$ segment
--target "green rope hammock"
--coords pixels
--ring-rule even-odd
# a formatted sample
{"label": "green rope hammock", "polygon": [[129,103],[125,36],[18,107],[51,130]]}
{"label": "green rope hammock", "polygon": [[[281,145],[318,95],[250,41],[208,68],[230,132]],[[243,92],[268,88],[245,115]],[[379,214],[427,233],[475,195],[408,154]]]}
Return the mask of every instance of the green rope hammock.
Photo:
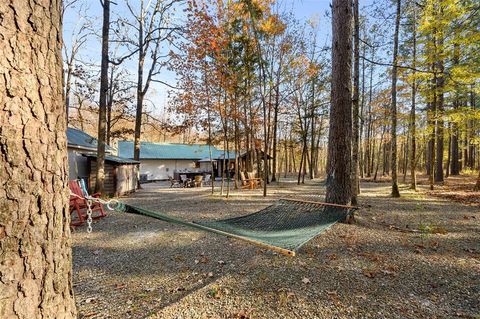
{"label": "green rope hammock", "polygon": [[198,221],[188,222],[157,212],[121,203],[118,204],[115,210],[123,212],[147,216],[164,221],[180,225],[207,231],[243,240],[265,248],[273,250],[287,255],[294,256],[296,251],[303,245],[336,223],[355,211],[356,207],[287,199],[283,199],[255,213],[239,217],[214,221]]}

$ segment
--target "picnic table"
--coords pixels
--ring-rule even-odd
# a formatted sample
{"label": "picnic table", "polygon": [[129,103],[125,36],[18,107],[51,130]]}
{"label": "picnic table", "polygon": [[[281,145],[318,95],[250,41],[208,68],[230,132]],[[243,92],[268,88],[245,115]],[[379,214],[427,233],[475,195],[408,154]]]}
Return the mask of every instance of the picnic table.
{"label": "picnic table", "polygon": [[174,179],[177,180],[181,180],[180,175],[186,175],[187,179],[189,179],[193,180],[195,177],[196,176],[205,176],[205,174],[211,174],[208,172],[174,172]]}

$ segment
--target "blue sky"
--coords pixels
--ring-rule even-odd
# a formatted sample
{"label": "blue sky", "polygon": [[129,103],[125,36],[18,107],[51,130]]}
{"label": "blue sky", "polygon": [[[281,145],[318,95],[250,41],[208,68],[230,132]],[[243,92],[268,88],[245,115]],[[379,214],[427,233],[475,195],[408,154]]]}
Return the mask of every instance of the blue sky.
{"label": "blue sky", "polygon": [[[326,12],[330,12],[330,6],[331,0],[279,0],[279,5],[293,11],[297,19],[301,21],[305,21],[313,17],[319,17],[318,36],[318,41],[319,45],[329,44],[331,40],[331,23],[330,18],[326,16]],[[80,0],[81,5],[77,5],[72,9],[68,10],[64,19],[64,41],[68,48],[71,44],[72,40],[72,34],[77,27],[82,23],[82,19],[77,12],[80,11],[86,12],[94,23],[94,28],[100,34],[102,23],[102,10],[99,0]],[[161,113],[167,101],[167,94],[168,88],[160,84],[154,83],[149,91],[148,98],[151,102],[147,104],[147,109],[153,111],[157,114]],[[81,61],[99,65],[100,53],[101,45],[98,37],[92,36],[88,42],[78,55]],[[125,0],[116,0],[117,5],[111,5],[112,15],[112,21],[117,16],[126,16],[130,15],[125,5]],[[171,84],[175,86],[175,73],[166,71],[159,79]],[[128,69],[132,75],[132,77],[136,77],[136,66],[135,59],[125,62],[122,66]],[[361,1],[361,5],[365,5],[370,4],[373,0]],[[172,19],[178,19],[181,15],[178,15]],[[135,5],[135,0],[130,2]]]}

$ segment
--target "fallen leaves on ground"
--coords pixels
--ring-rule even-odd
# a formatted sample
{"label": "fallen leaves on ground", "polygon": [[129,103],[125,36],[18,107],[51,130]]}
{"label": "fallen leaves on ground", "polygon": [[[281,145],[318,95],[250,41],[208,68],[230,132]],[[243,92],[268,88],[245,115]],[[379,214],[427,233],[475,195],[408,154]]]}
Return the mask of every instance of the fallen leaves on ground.
{"label": "fallen leaves on ground", "polygon": [[368,269],[363,269],[362,271],[363,275],[369,278],[375,278],[376,274],[376,271]]}
{"label": "fallen leaves on ground", "polygon": [[251,309],[243,310],[239,311],[237,314],[235,314],[234,318],[241,319],[248,319],[252,318],[251,315],[256,309],[254,308],[249,308]]}

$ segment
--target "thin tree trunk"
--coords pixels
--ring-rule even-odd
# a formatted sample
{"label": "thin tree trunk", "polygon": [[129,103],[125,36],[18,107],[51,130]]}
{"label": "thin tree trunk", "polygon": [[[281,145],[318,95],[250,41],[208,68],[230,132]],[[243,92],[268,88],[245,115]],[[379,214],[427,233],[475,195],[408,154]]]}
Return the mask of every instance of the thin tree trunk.
{"label": "thin tree trunk", "polygon": [[[475,169],[475,152],[476,148],[474,143],[472,142],[475,138],[476,132],[475,126],[475,122],[473,119],[469,120],[469,140],[469,168],[473,170]],[[474,87],[472,84],[472,87],[470,91],[470,106],[473,111],[475,111],[476,107],[475,102],[475,94],[473,89]]]}
{"label": "thin tree trunk", "polygon": [[449,176],[451,161],[451,147],[452,143],[451,128],[451,124],[449,121],[447,130],[448,132],[448,144],[447,155],[447,159],[445,171],[445,177],[448,178]]}
{"label": "thin tree trunk", "polygon": [[68,127],[69,115],[70,102],[71,90],[71,81],[73,70],[73,62],[74,60],[73,55],[73,51],[71,56],[67,63],[67,74],[65,80],[65,97],[66,117],[67,125]]}
{"label": "thin tree trunk", "polygon": [[272,168],[272,174],[271,181],[274,182],[276,181],[277,169],[277,138],[278,122],[279,100],[279,85],[278,80],[276,86],[275,104],[274,109],[273,130],[272,154],[273,159]]}
{"label": "thin tree trunk", "polygon": [[137,42],[138,50],[137,73],[137,89],[136,112],[135,124],[134,139],[134,159],[138,161],[140,160],[141,132],[143,109],[143,102],[144,98],[143,87],[143,77],[145,57],[144,46],[144,13],[143,1],[141,1],[140,16],[139,22],[138,37],[138,44]]}
{"label": "thin tree trunk", "polygon": [[298,172],[298,176],[297,185],[300,185],[301,182],[302,172],[304,172],[304,166],[306,165],[305,161],[306,145],[305,139],[304,138],[302,145],[302,151],[300,165]]}
{"label": "thin tree trunk", "polygon": [[[450,171],[451,175],[460,175],[460,158],[461,154],[459,152],[459,134],[460,134],[457,121],[452,121],[451,144],[451,167]],[[458,43],[454,45],[454,51],[453,64],[458,66],[459,62],[460,48]],[[454,110],[458,110],[460,105],[459,88],[455,86],[455,97],[453,103]]]}
{"label": "thin tree trunk", "polygon": [[314,165],[315,143],[315,78],[314,78],[311,83],[312,89],[312,100],[310,116],[310,147],[309,168],[309,175],[310,179],[314,179],[315,175],[314,174]]}
{"label": "thin tree trunk", "polygon": [[435,123],[437,102],[436,101],[436,90],[434,89],[436,84],[436,74],[435,67],[433,67],[434,79],[431,81],[433,82],[432,86],[434,93],[433,101],[430,106],[431,109],[429,113],[430,113],[429,125],[431,132],[430,131],[429,150],[429,180],[430,190],[434,190],[434,185],[435,163],[435,158],[436,154],[435,151],[436,131],[436,127]]}
{"label": "thin tree trunk", "polygon": [[76,312],[72,281],[72,259],[70,226],[66,128],[66,112],[63,88],[63,69],[61,51],[62,36],[61,29],[61,0],[44,3],[29,3],[25,1],[1,1],[0,6],[1,43],[0,48],[0,89],[2,109],[0,117],[0,300],[0,318],[76,318]]}
{"label": "thin tree trunk", "polygon": [[96,169],[95,192],[104,193],[105,163],[105,151],[106,129],[106,119],[108,84],[109,47],[110,7],[110,0],[105,0],[103,3],[103,16],[102,39],[102,49],[101,72],[100,82],[99,105],[99,109],[97,145],[97,162]]}
{"label": "thin tree trunk", "polygon": [[207,63],[205,59],[204,62],[204,84],[206,92],[206,106],[207,110],[208,132],[208,143],[209,155],[211,171],[211,194],[214,195],[215,175],[215,170],[212,152],[212,132],[211,125],[212,127],[211,118],[211,107],[210,98],[209,83],[208,78]]}
{"label": "thin tree trunk", "polygon": [[[443,162],[444,158],[444,92],[445,81],[443,73],[444,73],[444,69],[443,58],[440,56],[444,53],[440,52],[437,63],[438,67],[438,73],[437,80],[435,84],[436,89],[437,93],[437,100],[436,98],[437,106],[437,121],[436,125],[437,129],[436,138],[436,157],[435,182],[443,182],[444,180]],[[440,33],[439,37],[438,46],[442,52],[444,43],[443,37]]]}
{"label": "thin tree trunk", "polygon": [[[366,90],[365,83],[365,59],[363,58],[362,61],[362,82],[361,105],[360,113],[359,144],[360,145],[359,152],[359,164],[360,178],[364,178],[365,168],[365,155],[364,157],[365,150],[365,146],[364,148],[365,143],[363,140],[363,133],[365,122],[365,88]],[[366,46],[364,43],[363,48],[363,57],[366,56]],[[358,187],[358,193],[361,193],[360,187]],[[363,31],[365,34],[365,23],[364,25]]]}
{"label": "thin tree trunk", "polygon": [[107,108],[106,119],[107,123],[106,128],[106,143],[108,146],[111,142],[111,129],[112,125],[111,121],[112,115],[112,111],[114,96],[113,90],[114,74],[114,67],[111,67],[110,70],[109,84],[108,91]]}
{"label": "thin tree trunk", "polygon": [[391,156],[392,186],[391,197],[400,197],[398,186],[397,177],[397,109],[397,63],[399,35],[400,22],[401,6],[401,0],[397,0],[396,18],[395,27],[394,41],[393,58],[392,77],[391,108]]}
{"label": "thin tree trunk", "polygon": [[359,190],[359,119],[359,47],[360,43],[359,32],[359,7],[358,0],[354,0],[354,57],[353,94],[352,105],[353,111],[352,118],[353,122],[352,155],[352,192],[351,205],[358,205],[357,197]]}
{"label": "thin tree trunk", "polygon": [[412,77],[413,75],[411,98],[410,123],[411,144],[410,161],[410,174],[411,180],[410,185],[410,189],[416,190],[417,183],[416,178],[416,114],[416,92],[417,88],[416,71],[415,73],[416,65],[417,40],[416,33],[416,12],[414,8],[414,12],[413,23],[414,23],[413,30],[413,49],[412,66],[413,70]]}
{"label": "thin tree trunk", "polygon": [[[377,156],[376,166],[373,180],[376,181],[377,179],[380,162],[380,158],[382,151],[381,153],[382,147],[384,150],[384,137],[386,129],[386,126],[383,126],[380,142],[378,151]],[[372,157],[373,159],[373,155],[372,153]],[[373,164],[373,161],[372,162]]]}
{"label": "thin tree trunk", "polygon": [[[367,138],[368,147],[367,152],[367,177],[371,177],[373,169],[374,163],[375,139],[370,142],[372,134],[373,129],[372,116],[372,110],[373,88],[373,76],[374,64],[372,63],[370,67],[369,86],[369,90],[368,115]],[[373,46],[372,51],[372,57],[371,55],[372,62],[375,58],[375,49]],[[370,143],[374,145],[370,147]]]}

